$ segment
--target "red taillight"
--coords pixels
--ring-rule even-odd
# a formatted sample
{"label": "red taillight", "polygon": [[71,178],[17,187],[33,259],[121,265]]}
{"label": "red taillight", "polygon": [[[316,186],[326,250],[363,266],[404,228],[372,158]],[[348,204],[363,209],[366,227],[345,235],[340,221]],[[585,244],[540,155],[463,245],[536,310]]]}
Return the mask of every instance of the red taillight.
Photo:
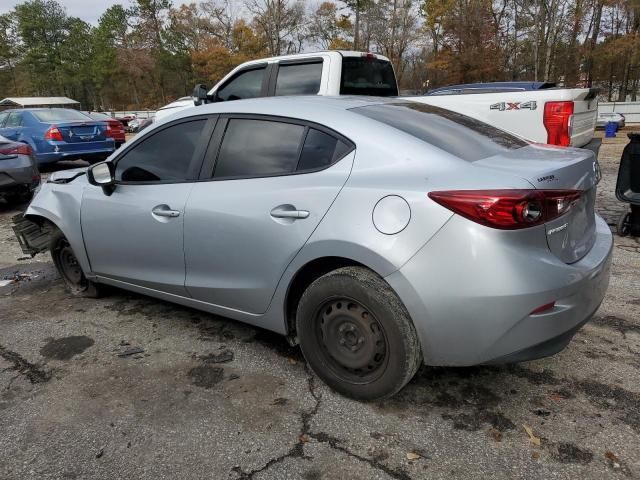
{"label": "red taillight", "polygon": [[548,222],[567,212],[573,204],[581,195],[581,191],[571,190],[489,190],[477,191],[460,190],[456,191],[446,191],[432,192],[428,194],[429,198],[452,211],[479,224],[498,229],[511,230],[526,228]]}
{"label": "red taillight", "polygon": [[110,124],[107,123],[106,127],[105,136],[109,138],[113,138],[115,133],[112,128]]}
{"label": "red taillight", "polygon": [[32,150],[29,145],[20,143],[21,144],[13,144],[7,147],[0,148],[0,154],[7,155],[32,155]]}
{"label": "red taillight", "polygon": [[571,141],[570,120],[574,112],[574,101],[558,101],[556,102],[548,102],[545,104],[543,122],[547,132],[547,143],[552,145],[569,146]]}
{"label": "red taillight", "polygon": [[53,125],[45,132],[44,139],[46,140],[59,141],[63,141],[63,138],[61,133],[57,127],[57,126]]}
{"label": "red taillight", "polygon": [[371,52],[369,52],[363,53],[365,52],[361,53],[361,57],[366,59],[369,60],[374,60],[377,58],[375,54]]}

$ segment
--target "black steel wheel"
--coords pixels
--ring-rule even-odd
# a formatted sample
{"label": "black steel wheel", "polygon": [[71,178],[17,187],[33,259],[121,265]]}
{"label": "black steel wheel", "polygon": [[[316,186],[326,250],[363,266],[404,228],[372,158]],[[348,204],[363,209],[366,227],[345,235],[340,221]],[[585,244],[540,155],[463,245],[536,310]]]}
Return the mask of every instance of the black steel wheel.
{"label": "black steel wheel", "polygon": [[628,236],[630,232],[630,220],[631,212],[625,212],[620,215],[618,220],[616,230],[618,235],[622,237]]}
{"label": "black steel wheel", "polygon": [[388,355],[388,344],[383,328],[372,313],[356,300],[344,297],[337,297],[326,302],[319,309],[314,319],[315,324],[322,346],[326,353],[328,363],[335,373],[355,383],[368,383],[377,378],[382,374]]}
{"label": "black steel wheel", "polygon": [[90,297],[95,297],[99,296],[99,292],[98,285],[87,279],[66,237],[59,230],[55,230],[52,234],[50,245],[50,250],[53,261],[68,290],[75,296]]}
{"label": "black steel wheel", "polygon": [[298,305],[296,316],[297,334],[301,349],[312,370],[331,387],[343,395],[362,400],[377,400],[389,397],[398,392],[414,375],[422,360],[422,353],[415,328],[405,307],[390,286],[380,277],[370,270],[360,267],[344,267],[328,273],[314,281],[305,291]]}

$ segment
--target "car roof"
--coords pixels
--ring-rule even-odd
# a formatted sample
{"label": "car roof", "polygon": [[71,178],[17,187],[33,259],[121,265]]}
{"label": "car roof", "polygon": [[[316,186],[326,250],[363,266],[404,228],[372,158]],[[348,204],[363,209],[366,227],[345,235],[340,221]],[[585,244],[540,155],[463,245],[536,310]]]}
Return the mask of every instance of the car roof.
{"label": "car roof", "polygon": [[159,123],[165,123],[165,118],[169,120],[205,114],[228,113],[248,113],[278,115],[294,118],[306,118],[314,113],[321,114],[334,114],[338,111],[345,111],[353,108],[374,105],[393,103],[406,103],[410,101],[395,97],[350,96],[327,96],[311,95],[309,96],[284,96],[264,97],[224,102],[219,102],[183,109],[162,119]]}

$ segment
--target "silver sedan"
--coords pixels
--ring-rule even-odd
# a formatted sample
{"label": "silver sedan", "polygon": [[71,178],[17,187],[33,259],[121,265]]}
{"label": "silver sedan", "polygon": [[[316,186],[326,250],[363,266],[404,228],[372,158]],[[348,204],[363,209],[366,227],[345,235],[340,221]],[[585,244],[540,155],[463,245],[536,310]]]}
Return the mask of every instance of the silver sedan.
{"label": "silver sedan", "polygon": [[[590,151],[532,145],[491,126],[445,109],[396,99],[358,98],[283,97],[212,104],[179,112],[150,127],[103,162],[83,171],[57,173],[44,185],[25,214],[51,236],[49,248],[60,273],[73,295],[96,296],[103,285],[115,286],[235,319],[278,332],[299,344],[310,366],[327,384],[345,395],[366,400],[389,397],[401,389],[422,365],[464,365],[524,361],[560,352],[600,305],[608,285],[612,238],[608,225],[593,212],[600,167]],[[27,234],[17,230],[27,251],[35,253]]]}

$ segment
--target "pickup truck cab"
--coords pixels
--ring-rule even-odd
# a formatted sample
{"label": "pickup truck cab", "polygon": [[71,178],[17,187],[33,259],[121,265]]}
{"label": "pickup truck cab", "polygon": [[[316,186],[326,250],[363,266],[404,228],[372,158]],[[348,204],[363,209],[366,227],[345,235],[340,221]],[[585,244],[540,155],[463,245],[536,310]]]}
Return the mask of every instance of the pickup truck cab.
{"label": "pickup truck cab", "polygon": [[533,142],[590,149],[597,155],[602,140],[594,138],[597,114],[597,89],[556,87],[554,83],[532,82],[497,82],[493,84],[454,85],[430,91],[427,95],[410,98],[411,100],[444,108],[472,117]]}
{"label": "pickup truck cab", "polygon": [[196,86],[193,97],[182,98],[157,110],[155,119],[159,120],[181,109],[207,103],[245,99],[259,97],[293,95],[316,95],[329,96],[342,95],[397,96],[398,92],[396,77],[389,59],[381,55],[371,53],[350,51],[325,51],[321,52],[291,55],[267,58],[244,63],[234,69],[209,91],[202,85]]}

